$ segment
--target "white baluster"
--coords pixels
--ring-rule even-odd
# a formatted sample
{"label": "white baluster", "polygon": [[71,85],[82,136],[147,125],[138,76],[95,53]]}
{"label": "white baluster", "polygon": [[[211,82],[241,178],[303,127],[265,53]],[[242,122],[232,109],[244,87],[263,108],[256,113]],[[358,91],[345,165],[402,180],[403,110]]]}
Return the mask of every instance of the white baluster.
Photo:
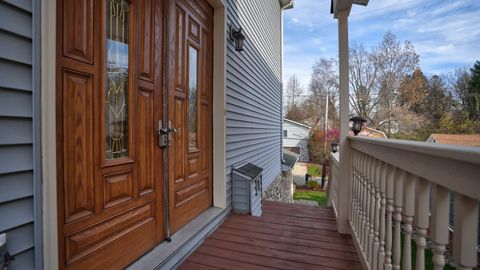
{"label": "white baluster", "polygon": [[378,269],[382,270],[384,269],[385,255],[385,225],[386,203],[386,186],[387,168],[387,164],[382,162],[381,166],[380,183],[380,221],[379,219],[380,227],[379,241],[380,247],[379,246],[378,264]]}
{"label": "white baluster", "polygon": [[368,262],[369,256],[369,246],[370,242],[369,242],[370,220],[370,191],[371,187],[370,183],[371,171],[371,165],[373,161],[371,157],[368,157],[367,170],[365,181],[366,181],[365,203],[365,218],[366,222],[364,230],[364,248],[367,260]]}
{"label": "white baluster", "polygon": [[387,165],[387,176],[386,181],[387,179],[386,188],[387,192],[386,196],[387,198],[387,205],[386,210],[387,214],[386,221],[386,245],[385,270],[392,270],[392,242],[393,236],[392,238],[393,230],[392,217],[394,209],[394,183],[396,171],[395,167],[391,166],[392,165]]}
{"label": "white baluster", "polygon": [[402,269],[406,270],[410,270],[412,268],[411,257],[411,241],[413,217],[415,213],[415,183],[416,177],[407,172],[404,182],[403,201],[403,206],[404,206],[402,210],[404,223],[404,233]]}
{"label": "white baluster", "polygon": [[477,233],[478,211],[478,201],[455,192],[454,221],[454,237],[453,241],[454,255],[454,259],[457,269],[472,269],[477,266]]}
{"label": "white baluster", "polygon": [[449,191],[445,188],[436,184],[432,184],[431,218],[432,222],[431,231],[431,236],[433,243],[433,257],[432,259],[434,267],[434,270],[441,270],[445,267],[445,262],[444,253],[449,240]]}
{"label": "white baluster", "polygon": [[381,161],[377,160],[375,164],[374,177],[373,181],[374,185],[374,200],[375,198],[374,207],[374,233],[373,248],[373,252],[372,261],[373,269],[378,269],[378,256],[380,243],[379,242],[380,219],[380,201],[381,197],[380,195]]}
{"label": "white baluster", "polygon": [[429,183],[424,179],[418,178],[416,182],[416,209],[415,213],[416,221],[416,244],[417,248],[416,259],[416,270],[425,270],[425,256],[426,238],[427,230],[429,226]]}
{"label": "white baluster", "polygon": [[361,244],[362,250],[366,258],[366,253],[365,244],[366,240],[365,236],[366,226],[366,202],[367,186],[366,175],[367,171],[368,157],[365,155],[363,155],[362,169],[362,173],[361,200],[361,216],[360,218],[361,228],[359,232],[361,240]]}
{"label": "white baluster", "polygon": [[369,230],[368,239],[369,243],[368,248],[368,260],[370,264],[370,266],[373,266],[373,257],[374,235],[374,231],[375,209],[375,187],[374,183],[375,173],[375,169],[377,160],[373,158],[373,161],[371,165],[371,171],[369,179],[370,185],[369,207],[369,225],[370,223]]}
{"label": "white baluster", "polygon": [[360,224],[359,220],[361,216],[361,193],[362,173],[361,167],[362,165],[362,154],[358,152],[357,164],[358,172],[356,184],[356,214],[354,218],[355,220],[355,228],[356,232],[355,232],[358,239],[360,240],[360,233],[359,235],[361,223]]}
{"label": "white baluster", "polygon": [[394,215],[395,231],[395,235],[393,245],[393,269],[398,270],[400,269],[401,249],[401,227],[402,215],[401,217],[403,198],[402,194],[403,190],[403,184],[405,175],[405,171],[397,169],[394,180],[394,188],[395,186],[394,195]]}
{"label": "white baluster", "polygon": [[358,163],[358,159],[359,155],[358,151],[353,151],[352,158],[353,156],[353,170],[354,170],[353,174],[352,195],[352,202],[351,221],[355,235],[357,230],[356,225],[356,217],[358,212],[357,203],[357,185],[359,177]]}

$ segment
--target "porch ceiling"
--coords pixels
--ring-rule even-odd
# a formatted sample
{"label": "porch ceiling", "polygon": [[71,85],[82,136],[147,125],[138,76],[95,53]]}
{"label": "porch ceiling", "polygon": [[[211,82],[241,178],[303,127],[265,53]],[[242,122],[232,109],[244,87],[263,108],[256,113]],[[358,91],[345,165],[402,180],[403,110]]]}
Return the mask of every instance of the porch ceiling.
{"label": "porch ceiling", "polygon": [[369,0],[331,0],[331,8],[330,13],[333,14],[334,14],[334,18],[338,18],[338,12],[344,10],[350,10],[353,3],[354,4],[366,6],[368,5]]}

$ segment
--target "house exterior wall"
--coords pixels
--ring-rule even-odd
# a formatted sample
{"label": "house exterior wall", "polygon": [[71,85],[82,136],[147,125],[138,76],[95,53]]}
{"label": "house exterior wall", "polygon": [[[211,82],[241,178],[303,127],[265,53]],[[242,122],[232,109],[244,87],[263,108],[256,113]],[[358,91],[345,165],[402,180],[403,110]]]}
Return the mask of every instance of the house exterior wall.
{"label": "house exterior wall", "polygon": [[283,121],[283,131],[286,131],[287,135],[283,137],[283,147],[291,148],[292,147],[300,147],[300,156],[299,160],[305,162],[309,162],[308,146],[308,142],[310,129],[304,126],[299,125],[288,121]]}
{"label": "house exterior wall", "polygon": [[227,24],[237,28],[242,27],[246,37],[244,51],[236,52],[232,42],[227,42],[226,107],[226,160],[227,202],[231,203],[231,176],[232,166],[239,166],[249,162],[263,168],[263,185],[265,190],[281,172],[281,99],[282,95],[281,70],[282,49],[281,44],[281,31],[282,18],[280,2],[275,0],[241,1],[229,0],[225,1],[227,8]]}
{"label": "house exterior wall", "polygon": [[33,269],[37,266],[41,266],[41,219],[40,176],[39,155],[38,116],[39,95],[38,64],[39,57],[38,50],[39,35],[38,12],[39,2],[30,0],[19,1],[11,0],[9,1],[0,1],[0,233],[6,233],[7,241],[7,251],[16,258],[10,265],[8,269]]}
{"label": "house exterior wall", "polygon": [[[40,81],[37,68],[39,57],[35,54],[39,50],[40,34],[39,9],[41,1],[23,0],[0,1],[0,206],[0,232],[7,232],[8,251],[16,257],[9,269],[42,269],[42,215],[40,158],[40,148],[39,109],[39,87]],[[251,162],[263,167],[264,191],[281,172],[281,99],[282,95],[281,72],[282,49],[281,42],[281,8],[278,0],[266,0],[246,1],[224,0],[227,23],[244,29],[246,37],[244,52],[236,52],[231,42],[227,40],[226,65],[226,174],[227,204],[226,209],[230,209],[231,195],[230,175],[232,166]],[[44,261],[48,262],[52,258],[49,254]],[[55,147],[52,143],[47,147]],[[51,122],[50,118],[45,122]]]}

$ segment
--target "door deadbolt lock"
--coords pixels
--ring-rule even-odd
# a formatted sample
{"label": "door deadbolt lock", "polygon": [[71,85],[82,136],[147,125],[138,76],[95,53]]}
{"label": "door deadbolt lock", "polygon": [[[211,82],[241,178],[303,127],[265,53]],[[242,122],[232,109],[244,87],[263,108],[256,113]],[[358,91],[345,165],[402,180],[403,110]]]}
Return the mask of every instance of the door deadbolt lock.
{"label": "door deadbolt lock", "polygon": [[158,146],[161,148],[168,146],[168,134],[167,129],[163,127],[163,121],[161,120],[159,120],[158,128],[157,132],[158,140]]}
{"label": "door deadbolt lock", "polygon": [[158,145],[160,148],[164,148],[164,147],[168,146],[168,134],[166,133],[162,134],[160,131],[158,134]]}
{"label": "door deadbolt lock", "polygon": [[171,138],[170,133],[175,133],[179,131],[181,129],[176,129],[171,127],[171,124],[169,120],[169,123],[168,128],[164,128],[163,125],[162,120],[159,120],[159,129],[157,130],[158,140],[158,146],[161,148],[167,147],[171,142]]}

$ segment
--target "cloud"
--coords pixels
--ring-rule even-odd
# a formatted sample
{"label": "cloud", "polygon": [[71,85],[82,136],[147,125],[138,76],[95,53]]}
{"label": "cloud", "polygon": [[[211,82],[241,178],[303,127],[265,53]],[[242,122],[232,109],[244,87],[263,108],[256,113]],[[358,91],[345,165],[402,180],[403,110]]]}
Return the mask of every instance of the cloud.
{"label": "cloud", "polygon": [[[391,31],[397,36],[398,40],[411,40],[420,56],[420,64],[425,73],[442,73],[461,66],[470,65],[480,58],[480,4],[479,0],[463,0],[449,1],[427,0],[383,0],[379,1],[371,1],[367,7],[354,5],[349,18],[349,37],[351,42],[362,43],[367,49],[376,46],[381,40],[385,32]],[[284,11],[285,20],[284,49],[284,79],[295,73],[304,86],[308,86],[312,66],[315,60],[322,58],[338,57],[338,43],[337,22],[330,13],[330,0],[296,0],[294,9]]]}

